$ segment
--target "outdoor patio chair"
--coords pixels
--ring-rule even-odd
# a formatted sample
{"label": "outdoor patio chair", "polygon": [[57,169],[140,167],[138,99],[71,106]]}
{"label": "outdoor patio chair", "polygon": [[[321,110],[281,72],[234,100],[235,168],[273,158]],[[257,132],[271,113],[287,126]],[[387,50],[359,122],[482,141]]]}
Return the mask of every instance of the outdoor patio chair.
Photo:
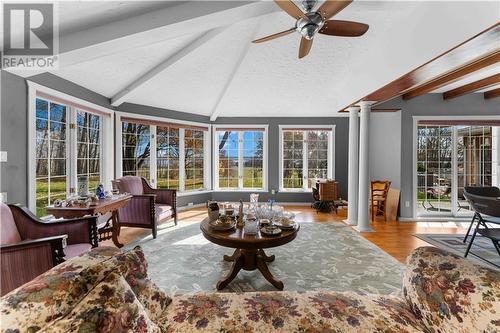
{"label": "outdoor patio chair", "polygon": [[[466,193],[480,196],[498,198],[500,197],[500,189],[497,187],[491,186],[488,186],[484,187],[465,187],[464,190],[464,197]],[[474,224],[479,215],[476,211],[474,214],[469,226],[466,234],[463,240],[464,243],[466,243],[467,239]],[[495,224],[495,221],[490,222]]]}
{"label": "outdoor patio chair", "polygon": [[466,250],[464,257],[467,257],[468,253],[469,253],[477,233],[484,237],[489,238],[492,242],[499,255],[500,255],[500,228],[491,228],[486,224],[489,223],[500,224],[499,222],[494,220],[494,218],[500,218],[500,197],[484,196],[475,195],[465,191],[464,194],[466,198],[475,212],[476,218],[478,221]]}

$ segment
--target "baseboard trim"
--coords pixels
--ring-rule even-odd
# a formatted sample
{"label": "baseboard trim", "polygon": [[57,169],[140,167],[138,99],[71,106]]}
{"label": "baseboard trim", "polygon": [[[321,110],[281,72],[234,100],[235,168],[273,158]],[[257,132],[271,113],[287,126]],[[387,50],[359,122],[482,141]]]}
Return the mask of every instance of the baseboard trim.
{"label": "baseboard trim", "polygon": [[184,211],[195,208],[205,207],[206,205],[206,203],[200,203],[198,204],[188,205],[177,207],[177,210],[180,211]]}
{"label": "baseboard trim", "polygon": [[399,217],[397,222],[445,222],[449,221],[454,222],[470,222],[472,217],[419,217],[415,218]]}

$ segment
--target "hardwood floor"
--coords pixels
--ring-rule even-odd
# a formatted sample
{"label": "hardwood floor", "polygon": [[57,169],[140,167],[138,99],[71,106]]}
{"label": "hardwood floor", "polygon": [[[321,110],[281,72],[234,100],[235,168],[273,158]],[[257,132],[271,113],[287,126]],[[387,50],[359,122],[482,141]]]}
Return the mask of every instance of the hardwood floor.
{"label": "hardwood floor", "polygon": [[[448,223],[430,222],[402,222],[377,220],[371,224],[375,232],[365,233],[361,233],[362,236],[373,243],[398,260],[403,263],[411,251],[418,247],[428,245],[430,245],[412,235],[419,233],[464,233],[463,229],[457,227],[453,224]],[[336,221],[341,223],[346,217],[346,209],[339,209],[338,214],[316,213],[316,211],[308,206],[296,205],[298,206],[285,206],[286,211],[291,211],[295,213],[297,221],[309,222],[313,221],[319,223]],[[195,208],[180,212],[178,222],[181,225],[200,221],[207,216],[206,208]],[[144,233],[143,229],[125,227],[121,229],[120,242],[125,244],[129,243]],[[103,245],[114,246],[111,241],[107,241],[100,243]]]}

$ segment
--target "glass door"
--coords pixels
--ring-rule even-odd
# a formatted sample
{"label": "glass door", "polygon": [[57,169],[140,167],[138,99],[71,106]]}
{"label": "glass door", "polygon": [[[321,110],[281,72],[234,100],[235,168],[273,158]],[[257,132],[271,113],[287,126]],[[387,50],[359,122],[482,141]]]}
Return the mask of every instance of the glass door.
{"label": "glass door", "polygon": [[446,125],[424,121],[422,125],[419,121],[417,129],[416,174],[417,186],[416,190],[417,206],[417,216],[470,216],[472,212],[463,194],[465,186],[499,186],[495,168],[498,157],[498,127],[472,124],[468,125]]}
{"label": "glass door", "polygon": [[470,207],[463,195],[465,186],[493,186],[493,171],[492,167],[493,157],[493,152],[496,152],[496,144],[493,148],[493,127],[485,126],[457,126],[456,130],[457,134],[457,206],[457,215],[471,215]]}

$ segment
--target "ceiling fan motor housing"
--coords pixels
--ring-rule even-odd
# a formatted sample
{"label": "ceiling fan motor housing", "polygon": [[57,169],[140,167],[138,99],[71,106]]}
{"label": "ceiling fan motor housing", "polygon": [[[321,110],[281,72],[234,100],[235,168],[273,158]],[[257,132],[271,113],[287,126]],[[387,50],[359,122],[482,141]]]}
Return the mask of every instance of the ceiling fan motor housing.
{"label": "ceiling fan motor housing", "polygon": [[297,29],[304,38],[311,40],[318,31],[320,30],[324,23],[324,19],[319,13],[315,12],[304,13],[304,16],[298,19],[296,25]]}

